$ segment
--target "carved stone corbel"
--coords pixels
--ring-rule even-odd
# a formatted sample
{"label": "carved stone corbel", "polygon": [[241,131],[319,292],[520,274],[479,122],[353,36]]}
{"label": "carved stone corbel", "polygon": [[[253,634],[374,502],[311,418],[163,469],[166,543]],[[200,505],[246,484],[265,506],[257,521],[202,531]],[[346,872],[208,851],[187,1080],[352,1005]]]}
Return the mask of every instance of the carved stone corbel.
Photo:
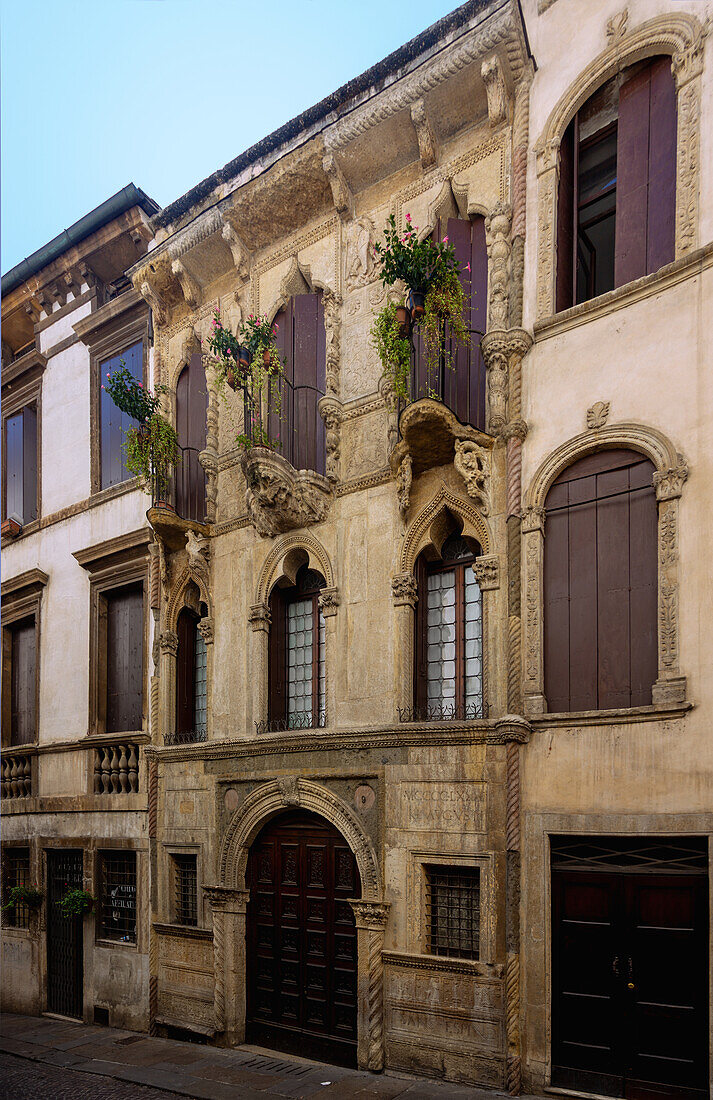
{"label": "carved stone corbel", "polygon": [[206,645],[213,644],[214,638],[214,626],[213,619],[209,617],[205,617],[198,622],[197,627]]}
{"label": "carved stone corbel", "polygon": [[322,614],[326,618],[336,615],[340,601],[338,587],[325,587],[321,589],[318,598],[318,604]]}
{"label": "carved stone corbel", "polygon": [[475,559],[472,568],[481,591],[497,589],[500,585],[500,579],[499,560],[497,556],[494,555],[490,556],[482,556]]}
{"label": "carved stone corbel", "polygon": [[250,623],[253,631],[260,631],[269,632],[271,620],[271,614],[268,605],[263,603],[251,605],[248,617]]}
{"label": "carved stone corbel", "polygon": [[167,655],[176,656],[178,649],[178,636],[174,631],[166,630],[159,635],[159,645],[161,653]]}
{"label": "carved stone corbel", "polygon": [[242,455],[241,463],[246,483],[246,505],[249,518],[259,534],[264,537],[270,537],[294,528],[307,526],[325,519],[332,497],[331,485],[327,479],[312,471],[296,471],[287,460],[268,448],[254,447]]}
{"label": "carved stone corbel", "polygon": [[479,506],[484,516],[489,514],[489,496],[487,484],[489,472],[489,457],[488,452],[474,441],[466,440],[455,440],[454,468],[464,479],[468,494]]}
{"label": "carved stone corbel", "polygon": [[161,326],[165,325],[167,320],[167,308],[163,299],[156,289],[152,287],[148,280],[144,279],[140,284],[139,288],[139,292],[150,307],[158,324]]}
{"label": "carved stone corbel", "polygon": [[405,522],[410,504],[410,494],[412,482],[412,471],[413,461],[410,454],[406,453],[400,463],[396,476],[396,488],[397,498],[401,517]]}
{"label": "carved stone corbel", "polygon": [[350,188],[333,154],[329,153],[323,157],[322,166],[331,188],[335,208],[342,219],[346,221],[353,217],[354,205],[354,199]]}
{"label": "carved stone corbel", "polygon": [[505,120],[507,113],[507,90],[499,58],[497,54],[483,61],[481,68],[481,76],[485,85],[487,97],[489,122],[491,127],[495,127]]}
{"label": "carved stone corbel", "polygon": [[342,403],[337,399],[330,396],[323,396],[318,403],[318,411],[325,424],[326,432],[326,475],[329,481],[337,483],[340,478],[340,432],[342,417]]}
{"label": "carved stone corbel", "polygon": [[415,129],[419,147],[419,153],[422,166],[424,170],[432,167],[438,162],[438,142],[425,108],[425,103],[421,97],[411,104],[410,111],[411,119]]}
{"label": "carved stone corbel", "polygon": [[201,289],[198,283],[186,268],[181,259],[174,259],[171,264],[171,272],[178,280],[185,300],[190,309],[196,309],[199,303],[201,295]]}
{"label": "carved stone corbel", "polygon": [[235,269],[241,281],[246,282],[250,277],[250,253],[231,224],[220,217],[223,222],[221,233],[222,238],[229,247],[232,257]]}
{"label": "carved stone corbel", "polygon": [[418,600],[418,587],[415,577],[410,573],[400,573],[393,576],[391,580],[391,586],[393,601],[395,607],[404,606],[415,607]]}

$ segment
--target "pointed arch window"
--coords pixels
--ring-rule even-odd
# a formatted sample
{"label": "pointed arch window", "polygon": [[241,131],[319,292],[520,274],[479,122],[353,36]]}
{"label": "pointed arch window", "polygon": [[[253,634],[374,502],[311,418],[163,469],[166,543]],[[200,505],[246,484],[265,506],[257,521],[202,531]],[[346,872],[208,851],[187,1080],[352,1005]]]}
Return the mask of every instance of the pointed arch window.
{"label": "pointed arch window", "polygon": [[198,629],[199,615],[189,607],[184,607],[179,614],[177,624],[178,644],[176,674],[176,737],[183,741],[191,740],[195,741],[204,740],[206,735],[207,655],[205,640]]}
{"label": "pointed arch window", "polygon": [[483,609],[482,594],[473,570],[473,562],[480,551],[459,534],[452,534],[443,542],[440,559],[428,560],[422,553],[417,562],[418,602],[416,612],[415,679],[415,718],[435,720],[462,719],[477,719],[485,716],[483,649]]}
{"label": "pointed arch window", "polygon": [[270,633],[269,688],[269,713],[268,728],[273,729],[298,729],[324,726],[326,721],[325,621],[319,606],[319,595],[326,582],[320,573],[303,565],[298,571],[294,585],[286,588],[275,587],[270,598],[271,625]]}

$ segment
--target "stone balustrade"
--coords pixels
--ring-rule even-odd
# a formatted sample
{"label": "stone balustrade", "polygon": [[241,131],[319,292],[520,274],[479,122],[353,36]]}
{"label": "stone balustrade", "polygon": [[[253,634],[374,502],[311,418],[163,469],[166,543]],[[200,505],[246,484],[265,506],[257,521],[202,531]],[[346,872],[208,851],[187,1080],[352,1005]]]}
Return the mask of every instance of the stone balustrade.
{"label": "stone balustrade", "polygon": [[2,760],[2,770],[1,787],[2,799],[8,799],[24,798],[32,796],[32,754],[11,751],[3,753]]}
{"label": "stone balustrade", "polygon": [[94,794],[122,794],[137,793],[139,789],[139,775],[138,771],[139,749],[137,744],[130,742],[122,742],[99,745],[95,747],[94,776]]}

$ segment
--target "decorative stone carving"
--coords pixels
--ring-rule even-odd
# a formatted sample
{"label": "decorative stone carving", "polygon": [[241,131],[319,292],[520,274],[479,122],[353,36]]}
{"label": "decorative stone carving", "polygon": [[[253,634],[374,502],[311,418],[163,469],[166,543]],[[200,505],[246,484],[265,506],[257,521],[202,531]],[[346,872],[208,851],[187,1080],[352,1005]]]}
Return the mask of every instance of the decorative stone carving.
{"label": "decorative stone carving", "polygon": [[271,537],[282,532],[320,522],[326,517],[332,495],[330,485],[326,478],[311,471],[296,471],[286,459],[267,448],[254,447],[242,454],[241,463],[246,482],[246,505],[249,517],[258,533],[264,537]]}
{"label": "decorative stone carving", "polygon": [[190,309],[197,309],[201,295],[201,289],[198,283],[188,270],[180,259],[174,259],[171,264],[171,273],[175,275],[179,282],[183,296]]}
{"label": "decorative stone carving", "polygon": [[488,330],[503,330],[508,329],[509,307],[510,259],[511,244],[510,239],[511,209],[509,205],[499,202],[488,215],[485,220],[489,266],[489,289]]}
{"label": "decorative stone carving", "polygon": [[688,476],[688,465],[682,461],[677,466],[664,470],[655,472],[653,476],[653,483],[655,487],[657,500],[661,502],[679,498],[682,494],[684,484]]}
{"label": "decorative stone carving", "polygon": [[167,309],[163,299],[156,289],[154,289],[146,279],[139,284],[139,292],[150,307],[159,326],[164,326],[167,321]]}
{"label": "decorative stone carving", "polygon": [[342,403],[335,398],[326,396],[319,399],[318,410],[325,424],[326,432],[326,474],[329,481],[334,482],[339,482],[340,438],[340,429],[342,418]]}
{"label": "decorative stone carving", "polygon": [[248,280],[250,276],[250,262],[249,264],[250,253],[231,224],[224,221],[221,232],[221,236],[228,246],[230,250],[235,268],[240,280],[244,282]]}
{"label": "decorative stone carving", "polygon": [[410,493],[412,482],[412,457],[407,452],[404,456],[399,466],[396,477],[396,490],[400,515],[405,521],[410,504]]}
{"label": "decorative stone carving", "polygon": [[376,275],[373,251],[374,239],[374,224],[368,216],[360,216],[350,223],[347,231],[346,250],[346,275],[348,288],[352,290],[364,286],[373,281]]}
{"label": "decorative stone carving", "polygon": [[326,347],[326,384],[328,392],[337,395],[339,391],[340,346],[341,320],[341,309],[342,301],[341,296],[326,288],[323,294],[323,303],[325,319]]}
{"label": "decorative stone carving", "polygon": [[484,515],[489,513],[489,497],[486,483],[488,478],[489,459],[488,452],[474,441],[466,440],[455,440],[455,449],[454,466],[456,470],[464,479],[469,496],[479,505]]}
{"label": "decorative stone carving", "polygon": [[544,533],[545,515],[545,511],[544,507],[538,506],[529,506],[524,510],[522,520],[522,534],[538,531]]}
{"label": "decorative stone carving", "polygon": [[209,567],[210,555],[210,546],[209,539],[191,530],[187,530],[186,539],[187,564],[192,573],[199,574],[207,576]]}
{"label": "decorative stone carving", "polygon": [[353,910],[355,915],[357,927],[365,927],[370,928],[374,927],[383,928],[387,924],[390,907],[390,903],[367,900],[359,900],[349,899],[349,903]]}
{"label": "decorative stone carving", "polygon": [[626,34],[628,19],[628,8],[607,19],[606,30],[607,41],[611,45],[615,44]]}
{"label": "decorative stone carving", "polygon": [[418,598],[418,587],[415,577],[410,573],[399,573],[394,576],[391,581],[391,586],[394,605],[399,606],[407,605],[415,608]]}
{"label": "decorative stone carving", "polygon": [[495,556],[483,556],[475,559],[472,568],[479,586],[482,591],[487,590],[496,589],[500,586],[499,565],[499,559]]}
{"label": "decorative stone carving", "polygon": [[488,332],[482,341],[481,346],[486,365],[488,388],[488,430],[491,435],[499,435],[505,427],[507,420],[508,373],[508,360],[509,344],[506,333],[497,330]]}
{"label": "decorative stone carving", "polygon": [[605,402],[599,401],[592,405],[587,411],[586,421],[588,429],[598,429],[605,425],[609,415],[610,409],[610,402]]}
{"label": "decorative stone carving", "polygon": [[214,640],[214,626],[213,619],[209,617],[203,617],[196,626],[201,635],[206,645],[212,644]]}
{"label": "decorative stone carving", "polygon": [[248,620],[251,624],[253,631],[269,631],[271,620],[271,614],[268,605],[264,603],[259,603],[251,605],[248,617]]}
{"label": "decorative stone carving", "polygon": [[278,789],[283,800],[286,805],[295,806],[300,806],[300,798],[299,781],[297,777],[293,776],[277,779]]}
{"label": "decorative stone carving", "polygon": [[396,474],[404,457],[409,454],[412,460],[412,473],[415,478],[426,470],[453,462],[456,440],[470,440],[484,448],[491,446],[493,442],[484,433],[460,423],[455,414],[439,401],[428,398],[423,398],[408,405],[402,412],[399,423],[401,440],[389,455],[389,462],[393,473]]}
{"label": "decorative stone carving", "polygon": [[489,122],[491,127],[495,127],[505,120],[507,111],[507,91],[499,57],[495,54],[483,62],[481,68],[481,76],[485,84],[487,96]]}
{"label": "decorative stone carving", "polygon": [[329,153],[323,157],[322,165],[329,182],[331,189],[335,208],[340,216],[345,220],[351,216],[354,206],[353,195],[345,178],[333,155]]}
{"label": "decorative stone carving", "polygon": [[424,169],[428,169],[437,163],[438,157],[438,145],[436,136],[427,114],[423,98],[418,98],[411,106],[410,111],[411,119],[415,129],[418,141],[421,164]]}
{"label": "decorative stone carving", "polygon": [[676,257],[684,255],[695,247],[698,231],[699,189],[700,101],[700,76],[680,89],[678,97],[678,130],[676,204]]}
{"label": "decorative stone carving", "polygon": [[339,604],[339,595],[337,587],[325,587],[321,589],[318,598],[319,607],[324,617],[330,617],[336,615]]}
{"label": "decorative stone carving", "polygon": [[174,631],[166,630],[159,635],[159,645],[161,653],[167,655],[176,656],[178,649],[178,636]]}

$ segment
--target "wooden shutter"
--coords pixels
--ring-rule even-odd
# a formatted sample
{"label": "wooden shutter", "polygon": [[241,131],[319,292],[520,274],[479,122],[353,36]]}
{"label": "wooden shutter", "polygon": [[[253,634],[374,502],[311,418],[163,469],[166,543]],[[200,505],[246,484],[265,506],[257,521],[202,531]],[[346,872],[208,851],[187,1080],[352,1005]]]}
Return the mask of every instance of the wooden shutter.
{"label": "wooden shutter", "polygon": [[268,420],[268,433],[271,441],[288,461],[292,462],[293,452],[293,388],[294,370],[293,347],[293,303],[291,299],[285,308],[278,313],[274,322],[277,326],[276,344],[283,366],[283,377],[281,387],[281,406],[279,416],[271,409]]}
{"label": "wooden shutter", "polygon": [[676,103],[670,58],[659,58],[638,71],[622,84],[619,97],[617,156],[618,169],[615,256],[615,286],[619,286],[653,271],[674,258]]}
{"label": "wooden shutter", "polygon": [[657,518],[652,463],[628,451],[616,450],[590,456],[567,468],[548,493],[544,572],[545,645],[545,691],[549,711],[556,712],[649,705],[657,667],[656,603],[657,599]]}
{"label": "wooden shutter", "polygon": [[325,427],[317,407],[319,399],[325,392],[326,380],[326,340],[321,292],[293,296],[293,381],[294,390],[293,407],[294,425],[292,462],[296,469],[309,469],[324,475],[326,462]]}
{"label": "wooden shutter", "polygon": [[176,668],[176,732],[180,734],[193,731],[195,723],[195,661],[197,626],[197,618],[189,609],[185,608],[179,613],[177,625],[178,644]]}
{"label": "wooden shutter", "polygon": [[23,479],[23,416],[20,412],[7,418],[5,422],[5,491],[6,495],[5,504],[6,516],[16,515],[24,522]]}
{"label": "wooden shutter", "polygon": [[570,308],[574,303],[574,230],[576,203],[576,185],[574,168],[575,158],[575,135],[576,121],[574,118],[567,128],[560,144],[560,156],[557,209],[556,294],[556,312]]}
{"label": "wooden shutter", "polygon": [[[136,421],[119,410],[114,404],[107,391],[100,388],[101,480],[101,488],[122,482],[130,476],[126,467],[123,446],[126,430],[131,427],[136,427]],[[122,361],[137,381],[143,381],[143,342],[138,342],[115,356],[98,364],[100,387],[105,384],[107,375],[120,367]]]}
{"label": "wooden shutter", "polygon": [[268,672],[269,690],[269,721],[280,721],[286,717],[287,682],[286,657],[286,601],[281,590],[276,586],[270,595],[269,605],[271,617],[269,640],[269,668]]}
{"label": "wooden shutter", "polygon": [[134,731],[142,729],[143,711],[143,589],[141,584],[123,587],[107,594],[107,639],[106,644],[107,688],[106,733]]}
{"label": "wooden shutter", "polygon": [[36,629],[34,617],[15,624],[11,628],[12,641],[11,662],[11,746],[22,745],[35,742],[37,733],[36,726],[36,693],[37,689],[36,668]]}
{"label": "wooden shutter", "polygon": [[180,446],[183,450],[181,461],[176,471],[176,507],[180,517],[203,521],[205,514],[205,473],[198,459],[199,454],[206,446],[208,391],[201,353],[194,353],[179,376],[176,391],[176,429]]}
{"label": "wooden shutter", "polygon": [[422,553],[417,560],[415,573],[417,584],[418,600],[416,605],[415,622],[414,669],[414,703],[417,708],[426,709],[428,702],[427,662],[427,628],[428,576],[427,563]]}
{"label": "wooden shutter", "polygon": [[36,408],[32,405],[24,406],[22,415],[23,419],[23,522],[27,524],[37,518],[37,459],[38,455],[37,416]]}
{"label": "wooden shutter", "polygon": [[485,367],[480,347],[481,333],[486,332],[487,316],[487,255],[484,218],[479,216],[472,219],[447,219],[447,236],[454,247],[465,300],[465,325],[471,332],[469,346],[456,348],[452,362],[453,369],[445,370],[443,384],[443,401],[452,410],[461,422],[485,430]]}

